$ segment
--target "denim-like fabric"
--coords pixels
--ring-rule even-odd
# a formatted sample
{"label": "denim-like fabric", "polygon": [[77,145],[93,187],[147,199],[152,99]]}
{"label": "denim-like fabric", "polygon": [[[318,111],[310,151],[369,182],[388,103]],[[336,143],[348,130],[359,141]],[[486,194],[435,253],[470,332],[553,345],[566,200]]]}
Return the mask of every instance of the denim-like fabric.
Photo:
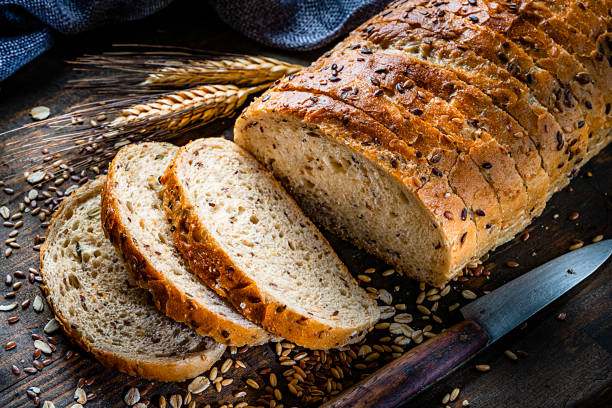
{"label": "denim-like fabric", "polygon": [[[23,65],[52,46],[54,33],[74,34],[107,24],[124,22],[145,17],[168,5],[173,0],[0,0],[0,82]],[[223,21],[248,37],[273,47],[296,50],[309,50],[327,44],[340,35],[350,30],[382,8],[390,0],[209,0]]]}

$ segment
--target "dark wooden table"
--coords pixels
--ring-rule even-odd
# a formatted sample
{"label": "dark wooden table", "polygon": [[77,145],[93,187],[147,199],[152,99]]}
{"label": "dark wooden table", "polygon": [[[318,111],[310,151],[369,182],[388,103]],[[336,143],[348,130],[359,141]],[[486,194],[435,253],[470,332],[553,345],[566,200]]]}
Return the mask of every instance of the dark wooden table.
{"label": "dark wooden table", "polygon": [[[461,389],[460,397],[449,405],[457,408],[466,399],[472,407],[585,407],[612,406],[612,264],[609,260],[597,273],[466,365],[408,403],[409,407],[440,407],[443,396],[457,386]],[[108,49],[112,43],[168,44],[215,50],[270,55],[306,64],[316,58],[321,51],[308,53],[284,53],[258,45],[238,34],[214,19],[212,11],[203,6],[184,1],[178,1],[167,9],[143,21],[98,30],[70,38],[60,38],[53,50],[45,54],[0,85],[0,133],[31,122],[28,112],[33,106],[46,105],[55,114],[88,97],[88,92],[66,89],[65,85],[74,74],[64,61],[86,53],[97,53]],[[496,287],[548,260],[566,252],[575,239],[589,243],[597,234],[612,237],[612,145],[585,166],[568,188],[554,196],[543,215],[529,226],[529,240],[516,239],[495,251],[488,262],[495,262],[490,278],[480,277],[453,283],[454,290],[441,306],[441,314],[447,327],[461,319],[458,312],[446,312],[446,307],[456,301],[467,302],[458,295],[462,288],[469,288],[480,294]],[[152,383],[106,370],[82,351],[79,358],[64,359],[67,349],[78,351],[60,334],[55,335],[57,351],[50,356],[50,364],[34,375],[25,375],[23,368],[32,365],[32,333],[43,335],[42,328],[51,317],[48,306],[39,314],[30,307],[0,314],[0,345],[15,341],[18,345],[10,351],[0,347],[0,407],[34,406],[26,392],[28,387],[39,387],[41,400],[52,400],[57,407],[69,406],[73,400],[73,394],[79,378],[96,379],[85,389],[97,395],[86,407],[123,407],[122,398],[129,386],[150,387],[147,397],[156,405],[159,396],[185,390],[185,385]],[[245,387],[240,377],[258,377],[260,369],[268,367],[282,372],[271,347],[263,346],[239,355],[248,368],[236,372],[234,384],[219,395],[211,388],[197,398],[199,407],[208,402],[215,406],[238,401],[230,394]],[[38,267],[38,253],[32,250],[34,234],[45,234],[37,220],[27,214],[16,241],[23,245],[8,258],[4,258],[4,244],[0,258],[0,272],[4,281],[5,275]],[[383,271],[385,266],[374,258],[333,237],[328,237],[354,274],[372,266]],[[405,302],[412,312],[418,286],[415,282],[397,277],[382,280],[378,273],[371,286],[392,288],[400,284],[401,290],[393,293],[394,303]],[[7,141],[26,137],[24,131],[0,137],[0,181],[26,168],[29,163],[36,163],[40,156],[24,157],[10,165],[5,150]],[[7,186],[16,190],[14,195],[0,194],[0,205],[7,205],[13,212],[30,187],[24,183]],[[19,303],[40,293],[38,283],[25,281],[14,301]],[[208,125],[204,134],[231,134],[232,119]],[[527,356],[513,362],[503,355],[506,349],[524,351]],[[491,365],[491,371],[484,374],[473,369],[476,363]],[[0,304],[12,302],[4,299],[10,288],[1,283]],[[0,227],[0,241],[4,242],[12,229]],[[519,262],[518,268],[505,267],[508,260]],[[21,319],[12,325],[6,322],[13,314]],[[22,369],[20,375],[12,373],[12,364]],[[577,220],[568,220],[573,211],[579,213]],[[421,327],[427,322],[415,322],[412,326]],[[567,315],[564,321],[558,318],[560,313]],[[295,405],[288,397],[286,406]]]}

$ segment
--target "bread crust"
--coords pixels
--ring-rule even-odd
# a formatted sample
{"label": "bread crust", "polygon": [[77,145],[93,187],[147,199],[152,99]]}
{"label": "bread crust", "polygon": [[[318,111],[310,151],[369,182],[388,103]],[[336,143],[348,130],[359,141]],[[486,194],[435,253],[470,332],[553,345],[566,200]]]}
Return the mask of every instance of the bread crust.
{"label": "bread crust", "polygon": [[116,248],[132,277],[138,285],[150,291],[157,308],[169,317],[175,320],[186,324],[202,335],[211,337],[220,343],[232,346],[256,345],[263,344],[271,340],[272,336],[263,329],[245,327],[225,318],[214,311],[208,309],[181,290],[155,267],[149,258],[142,253],[139,249],[126,225],[122,222],[117,195],[114,188],[117,169],[120,166],[117,155],[110,165],[107,178],[102,191],[101,215],[103,229],[106,236]]}
{"label": "bread crust", "polygon": [[[323,95],[314,96],[309,93],[293,91],[269,92],[254,102],[236,122],[235,131],[236,142],[240,143],[242,128],[250,126],[256,116],[270,112],[278,113],[302,120],[305,125],[317,128],[338,142],[349,146],[383,168],[405,187],[415,193],[423,206],[432,216],[432,222],[442,234],[439,251],[447,251],[447,263],[434,272],[433,271],[418,277],[435,285],[443,283],[450,279],[466,264],[482,255],[477,247],[474,226],[457,216],[450,219],[443,215],[447,212],[457,215],[462,214],[463,202],[453,194],[448,194],[450,190],[436,177],[432,177],[430,168],[424,158],[415,154],[407,144],[393,143],[396,138],[393,133],[354,108]],[[347,235],[338,229],[334,231],[356,245],[366,249],[363,243]],[[420,163],[423,169],[429,169],[426,174],[403,164]],[[393,264],[393,260],[383,250],[375,255]],[[396,265],[399,269],[403,270],[402,265]],[[426,182],[421,181],[424,175]]]}
{"label": "bread crust", "polygon": [[[580,115],[563,113],[553,109],[554,116],[542,105],[532,102],[533,96],[527,86],[489,60],[477,55],[468,47],[442,38],[442,34],[415,27],[408,29],[411,25],[404,22],[398,22],[393,19],[394,13],[383,17],[376,17],[356,31],[344,42],[344,47],[365,42],[366,47],[401,50],[415,42],[422,43],[421,49],[427,59],[430,55],[440,59],[443,68],[451,71],[460,79],[478,88],[491,97],[495,104],[509,113],[524,127],[540,154],[554,189],[548,196],[567,185],[567,179],[573,168],[570,160],[584,154],[587,135],[586,128],[575,128]],[[561,150],[559,146],[559,137],[562,141]],[[449,34],[452,39],[456,34]]]}
{"label": "bread crust", "polygon": [[[239,268],[209,233],[195,212],[193,203],[189,202],[185,191],[177,175],[181,152],[179,151],[173,162],[168,168],[161,180],[163,185],[162,194],[165,208],[174,228],[174,239],[177,246],[188,260],[193,271],[220,295],[228,299],[244,316],[273,333],[299,345],[313,349],[325,349],[334,348],[358,341],[367,334],[370,324],[354,328],[340,328],[315,320],[295,311],[283,304],[268,298],[245,272]],[[368,320],[372,325],[378,320],[378,316],[370,316]],[[280,183],[274,180],[278,188],[284,190]],[[313,228],[317,228],[305,217]],[[323,237],[323,243],[330,245]],[[188,144],[180,150],[189,148]]]}
{"label": "bread crust", "polygon": [[[128,355],[114,353],[95,348],[86,340],[54,306],[53,302],[48,302],[50,307],[54,314],[56,319],[69,339],[86,351],[90,353],[104,366],[134,376],[166,382],[180,382],[198,375],[210,368],[222,355],[225,350],[225,345],[217,344],[202,353],[189,353],[182,356],[172,357],[153,357],[148,361],[143,361]],[[66,210],[76,203],[86,200],[101,193],[106,177],[102,176],[80,187],[62,202],[51,218],[49,231]],[[45,272],[44,259],[48,248],[47,241],[40,247],[40,270],[43,281],[43,289],[45,296],[49,296],[48,283],[49,278]]]}

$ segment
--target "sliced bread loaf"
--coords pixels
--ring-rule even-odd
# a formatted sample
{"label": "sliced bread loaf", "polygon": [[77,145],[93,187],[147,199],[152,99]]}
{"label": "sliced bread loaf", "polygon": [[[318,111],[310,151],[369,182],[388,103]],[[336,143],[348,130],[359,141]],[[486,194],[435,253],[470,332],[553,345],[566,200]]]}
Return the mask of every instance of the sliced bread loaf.
{"label": "sliced bread loaf", "polygon": [[47,237],[40,254],[40,271],[44,281],[47,298],[59,322],[70,339],[92,354],[105,366],[136,376],[165,381],[181,381],[196,376],[211,367],[223,354],[225,346],[198,334],[186,326],[169,319],[159,312],[150,300],[147,292],[130,283],[128,274],[118,254],[110,242],[105,238],[100,222],[100,195],[106,177],[101,177],[77,189],[69,198],[65,199],[55,214],[49,227]]}
{"label": "sliced bread loaf", "polygon": [[122,256],[129,271],[138,285],[151,291],[156,307],[173,319],[187,324],[203,335],[209,335],[217,341],[232,346],[254,345],[266,342],[271,338],[270,334],[235,311],[235,309],[191,272],[187,263],[174,245],[170,224],[163,209],[160,193],[161,187],[160,178],[178,151],[178,147],[165,143],[150,142],[129,145],[120,150],[110,165],[107,179],[102,196],[101,218],[105,233]]}
{"label": "sliced bread loaf", "polygon": [[188,260],[192,269],[212,288],[227,299],[243,314],[269,331],[305,347],[323,349],[341,346],[359,340],[378,319],[379,313],[377,306],[358,285],[321,234],[276,180],[252,156],[232,142],[222,139],[200,139],[181,148],[162,178],[164,205],[175,229],[174,238],[177,246]]}

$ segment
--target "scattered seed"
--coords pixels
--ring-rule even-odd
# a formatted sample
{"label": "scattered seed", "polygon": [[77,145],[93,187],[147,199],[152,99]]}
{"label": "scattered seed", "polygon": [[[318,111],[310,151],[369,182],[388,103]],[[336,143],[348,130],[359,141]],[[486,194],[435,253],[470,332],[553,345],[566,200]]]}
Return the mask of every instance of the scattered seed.
{"label": "scattered seed", "polygon": [[6,220],[10,217],[10,211],[6,206],[2,206],[1,208],[0,206],[0,216]]}
{"label": "scattered seed", "polygon": [[457,397],[458,397],[460,393],[460,389],[458,388],[454,388],[450,394],[449,399],[451,401],[455,401]]}
{"label": "scattered seed", "polygon": [[510,350],[505,350],[504,353],[506,357],[513,361],[517,361],[518,360],[518,356],[513,352]]}
{"label": "scattered seed", "polygon": [[230,358],[229,358],[225,360],[220,369],[221,373],[226,373],[230,369],[233,364],[233,360]]}
{"label": "scattered seed", "polygon": [[124,401],[127,405],[131,406],[139,402],[140,400],[140,394],[139,389],[135,387],[131,387],[127,392],[124,397]]}
{"label": "scattered seed", "polygon": [[259,389],[260,387],[258,383],[254,380],[250,378],[249,377],[246,381],[246,384],[250,387],[254,389]]}
{"label": "scattered seed", "polygon": [[81,404],[85,404],[87,401],[87,396],[85,392],[81,387],[77,387],[74,394],[74,400]]}
{"label": "scattered seed", "polygon": [[382,276],[385,277],[393,275],[395,272],[395,270],[393,269],[389,269],[387,270],[386,270],[382,272]]}
{"label": "scattered seed", "polygon": [[51,354],[52,352],[51,346],[45,342],[44,342],[41,340],[35,340],[34,343],[34,347],[39,350],[46,354]]}
{"label": "scattered seed", "polygon": [[33,309],[37,312],[39,313],[43,311],[44,307],[44,304],[42,298],[38,295],[36,295],[36,296],[33,303]]}
{"label": "scattered seed", "polygon": [[393,319],[396,323],[400,323],[407,324],[411,323],[413,321],[413,317],[411,314],[407,313],[401,313],[396,315],[395,315]]}
{"label": "scattered seed", "polygon": [[571,221],[575,220],[579,218],[579,213],[577,212],[573,212],[568,216],[570,217],[568,217],[570,221]]}
{"label": "scattered seed", "polygon": [[596,235],[592,240],[593,243],[599,242],[604,239],[602,238],[605,237],[602,234]]}
{"label": "scattered seed", "polygon": [[423,290],[422,292],[420,292],[416,299],[416,304],[420,304],[425,300],[426,294]]}
{"label": "scattered seed", "polygon": [[60,327],[60,326],[56,319],[54,318],[50,320],[49,320],[43,329],[46,334],[51,334],[58,330]]}
{"label": "scattered seed", "polygon": [[450,394],[446,393],[442,399],[442,404],[447,404],[450,400]]}
{"label": "scattered seed", "polygon": [[12,371],[14,375],[20,375],[21,371],[16,365],[12,365],[11,367],[11,371]]}
{"label": "scattered seed", "polygon": [[520,265],[517,262],[513,261],[507,261],[506,264],[507,267],[514,268],[518,267]]}
{"label": "scattered seed", "polygon": [[583,247],[583,242],[579,242],[570,246],[569,249],[571,251],[579,249]]}
{"label": "scattered seed", "polygon": [[462,291],[462,295],[465,299],[472,300],[473,300],[477,298],[477,295],[473,292],[470,290],[467,289]]}
{"label": "scattered seed", "polygon": [[7,319],[7,320],[9,324],[13,324],[19,321],[19,317],[17,316],[13,316]]}
{"label": "scattered seed", "polygon": [[369,276],[365,275],[358,275],[357,277],[360,281],[365,282],[371,282],[372,279]]}
{"label": "scattered seed", "polygon": [[0,305],[0,311],[9,311],[13,310],[17,307],[17,303],[12,303],[8,304]]}
{"label": "scattered seed", "polygon": [[170,406],[173,408],[180,408],[182,405],[183,400],[181,395],[179,394],[175,394],[171,396],[169,400]]}
{"label": "scattered seed", "polygon": [[475,366],[476,370],[480,371],[481,372],[486,372],[490,371],[491,368],[490,365],[484,364],[479,364]]}
{"label": "scattered seed", "polygon": [[9,341],[5,346],[5,350],[10,350],[16,347],[17,343],[14,341]]}
{"label": "scattered seed", "polygon": [[417,305],[417,310],[420,312],[425,315],[430,315],[431,313],[431,312],[428,308],[423,305],[419,305],[421,304]]}
{"label": "scattered seed", "polygon": [[558,314],[556,318],[559,321],[564,321],[566,319],[567,315],[565,312],[562,312]]}
{"label": "scattered seed", "polygon": [[199,376],[199,377],[194,378],[188,386],[188,390],[192,393],[200,393],[207,389],[210,385],[210,381],[207,377],[203,376]]}
{"label": "scattered seed", "polygon": [[48,107],[44,106],[38,106],[31,109],[30,114],[33,119],[39,121],[39,120],[43,120],[48,118],[50,114],[50,110]]}
{"label": "scattered seed", "polygon": [[393,300],[392,296],[388,291],[384,289],[380,289],[378,294],[378,298],[384,303],[387,305],[391,305],[391,304]]}

